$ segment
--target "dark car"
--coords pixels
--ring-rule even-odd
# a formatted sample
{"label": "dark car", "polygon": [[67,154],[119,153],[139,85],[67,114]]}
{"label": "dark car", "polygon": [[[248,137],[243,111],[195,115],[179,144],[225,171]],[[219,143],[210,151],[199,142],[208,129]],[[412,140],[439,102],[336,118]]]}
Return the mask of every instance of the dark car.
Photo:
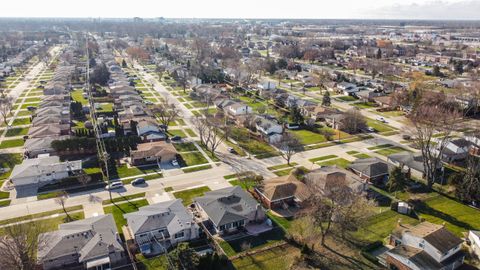
{"label": "dark car", "polygon": [[138,178],[134,180],[130,183],[135,186],[136,185],[142,185],[146,183],[145,179],[143,178]]}
{"label": "dark car", "polygon": [[172,139],[170,140],[174,141],[178,141],[182,139],[182,137],[177,135],[174,136],[170,138]]}
{"label": "dark car", "polygon": [[32,111],[36,110],[36,107],[32,106],[28,106],[27,109],[28,111]]}

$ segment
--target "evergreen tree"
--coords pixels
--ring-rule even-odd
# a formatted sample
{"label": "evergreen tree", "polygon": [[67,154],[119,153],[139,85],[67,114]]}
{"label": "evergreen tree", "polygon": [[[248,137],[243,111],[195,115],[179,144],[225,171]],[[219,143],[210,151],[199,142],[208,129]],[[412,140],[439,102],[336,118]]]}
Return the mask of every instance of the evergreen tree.
{"label": "evergreen tree", "polygon": [[330,93],[327,91],[324,95],[322,99],[322,104],[323,106],[327,106],[327,107],[331,105],[331,102]]}
{"label": "evergreen tree", "polygon": [[387,188],[390,192],[397,191],[401,191],[405,188],[406,184],[406,178],[404,174],[399,167],[395,167],[391,172],[389,176],[387,184]]}

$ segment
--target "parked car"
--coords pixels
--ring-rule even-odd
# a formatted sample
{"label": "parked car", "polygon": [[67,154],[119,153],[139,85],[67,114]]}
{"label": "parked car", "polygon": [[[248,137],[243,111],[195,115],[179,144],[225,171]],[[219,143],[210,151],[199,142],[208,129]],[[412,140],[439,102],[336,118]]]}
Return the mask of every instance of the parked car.
{"label": "parked car", "polygon": [[377,120],[383,123],[387,123],[387,121],[382,117],[378,117]]}
{"label": "parked car", "polygon": [[406,134],[403,134],[402,137],[404,140],[411,140],[412,139],[410,135]]}
{"label": "parked car", "polygon": [[28,111],[32,111],[36,110],[36,107],[34,106],[28,106],[27,109]]}
{"label": "parked car", "polygon": [[115,181],[117,182],[113,182],[106,186],[107,191],[108,190],[112,190],[122,188],[124,187],[123,183],[119,181]]}
{"label": "parked car", "polygon": [[182,137],[177,135],[174,136],[170,139],[173,141],[178,141],[182,139]]}
{"label": "parked car", "polygon": [[142,185],[146,183],[145,179],[143,178],[138,178],[134,180],[130,183],[134,186],[138,185]]}
{"label": "parked car", "polygon": [[367,127],[366,130],[369,132],[375,132],[375,129],[371,127]]}
{"label": "parked car", "polygon": [[227,148],[227,149],[229,153],[236,154],[237,153],[234,148],[230,147]]}
{"label": "parked car", "polygon": [[171,164],[174,166],[178,166],[179,165],[177,160],[175,159],[171,161]]}

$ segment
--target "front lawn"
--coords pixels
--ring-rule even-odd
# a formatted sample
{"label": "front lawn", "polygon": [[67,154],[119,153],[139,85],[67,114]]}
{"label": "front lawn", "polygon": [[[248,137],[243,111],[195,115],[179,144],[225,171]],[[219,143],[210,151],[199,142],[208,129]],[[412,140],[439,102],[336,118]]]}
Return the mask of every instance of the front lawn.
{"label": "front lawn", "polygon": [[348,102],[357,100],[358,99],[352,96],[341,96],[339,97],[335,97],[335,98],[340,100],[343,101]]}
{"label": "front lawn", "polygon": [[185,173],[189,173],[203,170],[211,169],[213,167],[210,165],[204,165],[202,166],[198,166],[190,168],[183,169],[181,170]]}
{"label": "front lawn", "polygon": [[188,142],[190,143],[175,143],[173,144],[175,148],[178,152],[183,152],[198,151],[197,147],[192,143]]}
{"label": "front lawn", "polygon": [[4,140],[0,145],[0,149],[12,148],[16,147],[20,147],[24,145],[24,140],[22,139],[15,139],[11,140]]}
{"label": "front lawn", "polygon": [[111,199],[113,200],[107,199],[102,202],[103,205],[110,205],[108,204],[134,200],[132,199],[144,198],[146,193],[144,192],[140,193],[134,194],[124,196],[120,194],[120,197],[115,198]]}
{"label": "front lawn", "polygon": [[407,151],[409,151],[401,147],[395,146],[393,147],[380,149],[374,152],[385,156],[389,156],[389,155],[398,153]]}
{"label": "front lawn", "polygon": [[142,200],[114,205],[104,207],[104,210],[105,214],[109,214],[109,213],[113,215],[119,234],[123,234],[122,231],[121,227],[127,224],[126,220],[123,216],[124,214],[138,211],[138,208],[148,205],[148,201],[145,199]]}
{"label": "front lawn", "polygon": [[14,129],[10,129],[7,131],[5,136],[7,137],[11,137],[18,136],[27,135],[29,128],[12,128]]}
{"label": "front lawn", "polygon": [[366,121],[367,125],[372,128],[375,129],[376,132],[384,132],[393,131],[396,130],[392,127],[384,123],[377,120],[372,120],[374,119],[367,118]]}
{"label": "front lawn", "polygon": [[263,141],[256,139],[253,135],[249,135],[249,131],[244,128],[233,128],[232,131],[232,136],[231,136],[234,140],[238,142],[239,146],[245,149],[249,153],[257,156],[257,158],[266,158],[274,156],[278,156],[278,152],[271,146],[267,143]]}
{"label": "front lawn", "polygon": [[302,130],[290,130],[290,132],[296,136],[300,141],[303,145],[315,144],[320,143],[328,141],[327,140],[324,135],[319,134],[308,130]]}
{"label": "front lawn", "polygon": [[179,136],[183,138],[187,137],[187,136],[184,131],[180,130],[168,130],[169,131],[167,133],[171,136]]}
{"label": "front lawn", "polygon": [[317,164],[321,166],[335,166],[340,167],[345,169],[350,165],[350,161],[347,160],[342,158],[336,158],[338,159],[329,160],[324,162],[318,163]]}
{"label": "front lawn", "polygon": [[26,125],[29,125],[31,122],[30,118],[17,118],[13,121],[12,126]]}
{"label": "front lawn", "polygon": [[210,187],[205,186],[176,192],[173,193],[174,197],[178,199],[182,199],[184,205],[187,206],[193,203],[193,198],[203,196],[205,192],[211,191]]}
{"label": "front lawn", "polygon": [[331,154],[333,155],[327,155],[314,158],[308,160],[313,163],[315,163],[316,162],[325,160],[335,158],[339,156],[335,155]]}
{"label": "front lawn", "polygon": [[121,165],[116,167],[116,171],[111,173],[110,177],[111,179],[128,177],[139,176],[150,173],[159,172],[161,171],[156,164],[151,166],[137,167],[127,167],[127,165]]}
{"label": "front lawn", "polygon": [[208,163],[208,161],[203,155],[201,152],[190,152],[188,153],[184,153],[180,154],[181,157],[183,161],[183,163],[182,165],[186,167],[191,166],[197,165],[204,164]]}

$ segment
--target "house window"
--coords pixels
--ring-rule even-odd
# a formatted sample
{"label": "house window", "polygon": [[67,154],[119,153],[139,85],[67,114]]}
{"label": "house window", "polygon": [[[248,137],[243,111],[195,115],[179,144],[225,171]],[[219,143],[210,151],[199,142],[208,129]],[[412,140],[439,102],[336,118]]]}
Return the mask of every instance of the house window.
{"label": "house window", "polygon": [[175,239],[182,238],[184,237],[184,232],[183,231],[175,234]]}

